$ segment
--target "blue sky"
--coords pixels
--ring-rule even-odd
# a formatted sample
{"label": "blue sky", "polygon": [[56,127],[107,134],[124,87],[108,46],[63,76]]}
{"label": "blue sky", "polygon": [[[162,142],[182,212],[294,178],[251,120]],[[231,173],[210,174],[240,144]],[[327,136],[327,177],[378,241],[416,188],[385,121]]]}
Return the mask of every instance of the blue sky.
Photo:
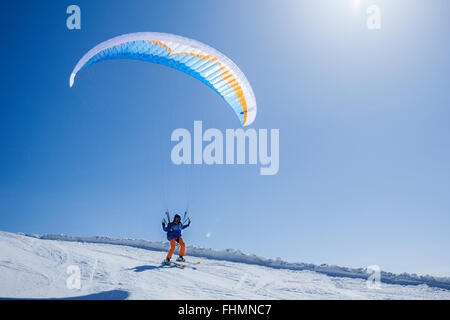
{"label": "blue sky", "polygon": [[[249,253],[292,261],[335,264],[356,267],[378,264],[384,270],[450,275],[450,148],[449,40],[448,1],[221,1],[197,1],[112,1],[4,2],[0,4],[2,91],[0,122],[0,229],[13,232],[94,235],[165,240],[160,224],[165,208],[181,213],[188,205],[193,222],[184,235],[186,243],[213,248],[237,248]],[[177,128],[192,129],[194,120],[202,120],[205,128],[237,128],[240,123],[225,102],[207,86],[185,74],[163,66],[135,61],[108,61],[93,65],[81,71],[73,88],[68,85],[71,71],[83,54],[100,42],[121,34],[142,31],[174,33],[201,41],[217,49],[232,59],[246,75],[252,85],[258,105],[258,114],[252,128],[280,128],[280,170],[276,176],[261,176],[257,166],[175,166],[170,163],[170,133]],[[71,4],[80,5],[82,15],[82,30],[67,30],[65,9]],[[381,7],[381,31],[367,30],[365,9],[373,3]]]}

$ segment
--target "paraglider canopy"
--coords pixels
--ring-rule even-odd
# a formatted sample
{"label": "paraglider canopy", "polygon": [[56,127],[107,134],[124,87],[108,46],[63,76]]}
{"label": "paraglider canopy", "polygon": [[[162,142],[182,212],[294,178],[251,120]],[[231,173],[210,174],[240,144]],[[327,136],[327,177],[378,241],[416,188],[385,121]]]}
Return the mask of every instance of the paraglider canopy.
{"label": "paraglider canopy", "polygon": [[228,58],[218,51],[198,41],[171,34],[147,32],[122,35],[100,43],[85,54],[76,65],[70,77],[70,87],[73,86],[77,73],[82,69],[91,64],[105,60],[114,59],[133,59],[156,63],[168,66],[184,72],[200,80],[219,94],[232,108],[243,126],[250,125],[255,119],[257,111],[256,102],[253,91],[247,79],[241,70]]}

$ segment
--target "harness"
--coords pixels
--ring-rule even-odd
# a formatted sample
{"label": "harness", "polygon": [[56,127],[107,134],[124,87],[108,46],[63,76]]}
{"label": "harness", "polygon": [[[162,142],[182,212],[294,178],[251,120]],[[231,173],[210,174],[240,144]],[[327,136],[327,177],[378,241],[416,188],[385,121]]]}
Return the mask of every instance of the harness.
{"label": "harness", "polygon": [[[169,241],[171,240],[170,237],[173,232],[173,228],[174,224],[172,224],[174,223],[170,224],[170,227],[168,232],[167,233],[167,240]],[[179,237],[175,238],[178,244],[179,242]]]}

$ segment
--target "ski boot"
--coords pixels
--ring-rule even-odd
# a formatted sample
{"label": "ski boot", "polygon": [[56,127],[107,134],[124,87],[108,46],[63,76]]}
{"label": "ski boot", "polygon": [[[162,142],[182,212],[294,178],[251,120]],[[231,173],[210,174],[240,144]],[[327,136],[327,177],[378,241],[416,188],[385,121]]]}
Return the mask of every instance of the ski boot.
{"label": "ski boot", "polygon": [[170,259],[166,258],[167,259],[163,260],[163,264],[166,265],[170,265]]}
{"label": "ski boot", "polygon": [[176,260],[176,261],[181,262],[185,262],[186,261],[183,256],[179,256]]}

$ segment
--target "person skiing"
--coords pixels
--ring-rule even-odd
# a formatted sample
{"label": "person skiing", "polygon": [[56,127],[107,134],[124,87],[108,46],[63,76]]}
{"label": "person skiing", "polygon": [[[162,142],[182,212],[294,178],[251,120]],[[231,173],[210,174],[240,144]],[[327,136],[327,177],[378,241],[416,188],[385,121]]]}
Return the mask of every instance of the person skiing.
{"label": "person skiing", "polygon": [[[170,249],[165,260],[162,262],[167,265],[170,265],[170,260],[175,250],[176,242],[178,242],[180,246],[179,256],[176,261],[183,262],[185,261],[184,257],[185,253],[185,244],[182,238],[181,233],[182,230],[190,226],[190,218],[187,218],[189,224],[183,224],[181,221],[181,216],[177,214],[174,217],[173,221],[168,223],[167,226],[165,220],[163,220],[162,225],[163,230],[167,233],[167,238],[170,242]],[[169,214],[170,213],[166,212],[167,217],[169,218]],[[186,217],[187,212],[185,212]]]}

